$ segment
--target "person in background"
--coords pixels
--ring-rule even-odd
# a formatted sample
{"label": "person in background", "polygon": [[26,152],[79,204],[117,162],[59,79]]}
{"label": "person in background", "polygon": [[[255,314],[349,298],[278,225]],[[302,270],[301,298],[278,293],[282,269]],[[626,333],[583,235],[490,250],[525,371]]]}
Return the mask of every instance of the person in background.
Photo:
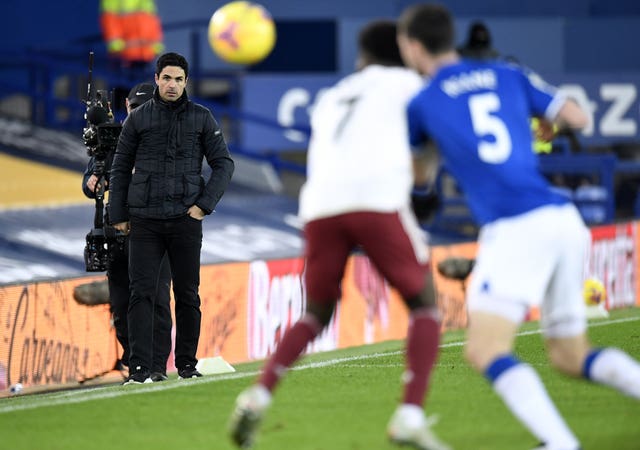
{"label": "person in background", "polygon": [[[127,316],[130,296],[129,287],[128,238],[125,239],[124,252],[114,252],[113,258],[109,263],[107,271],[108,285],[108,297],[117,339],[123,350],[123,354],[116,363],[115,369],[122,371],[128,370],[129,364],[129,345]],[[167,379],[166,370],[167,362],[171,349],[171,331],[172,323],[170,305],[170,286],[171,274],[167,258],[164,258],[161,268],[156,291],[157,299],[155,303],[154,317],[153,356],[150,379],[155,382]],[[154,85],[149,83],[140,83],[133,87],[125,100],[127,115],[134,109],[153,97]],[[94,173],[95,167],[95,160],[93,156],[89,161],[83,177],[82,189],[85,195],[90,198],[95,198],[96,186],[99,180]],[[104,290],[100,284],[92,283],[85,286],[85,289],[78,289],[73,294],[82,296],[86,304],[94,303]],[[109,172],[115,154],[109,154],[105,163],[105,186],[108,190]]]}
{"label": "person in background", "polygon": [[422,407],[438,352],[440,321],[431,274],[428,248],[410,205],[410,195],[414,180],[411,149],[408,142],[405,110],[408,100],[422,87],[423,81],[417,74],[403,67],[396,41],[396,27],[393,22],[376,21],[367,25],[359,34],[357,72],[343,79],[325,93],[314,108],[311,118],[312,131],[307,163],[308,175],[300,195],[299,216],[305,221],[305,279],[307,306],[305,313],[285,334],[274,353],[265,364],[257,381],[238,396],[229,426],[232,441],[241,448],[251,448],[259,425],[272,400],[273,393],[286,371],[330,322],[341,294],[340,286],[349,254],[358,247],[364,251],[379,272],[402,296],[410,315],[406,346],[406,367],[402,399],[388,426],[388,437],[395,443],[412,445],[418,449],[441,450],[449,449],[431,431]]}
{"label": "person in background", "polygon": [[542,328],[551,364],[562,373],[610,386],[631,397],[640,399],[640,364],[625,353],[615,348],[594,348],[588,341],[585,305],[582,296],[583,268],[590,235],[576,208],[566,197],[554,191],[538,169],[537,158],[533,151],[529,117],[540,115],[558,124],[580,129],[588,125],[588,116],[574,101],[564,96],[538,76],[516,65],[499,62],[461,60],[455,49],[453,19],[446,7],[436,4],[417,4],[406,8],[399,21],[399,44],[405,63],[432,79],[410,102],[407,112],[411,144],[418,145],[429,139],[434,140],[445,164],[466,194],[471,210],[480,227],[479,248],[471,282],[466,294],[469,319],[465,354],[472,367],[486,377],[512,414],[541,442],[537,449],[579,450],[580,443],[553,403],[535,369],[515,356],[513,346],[517,330],[532,306],[540,307]]}
{"label": "person in background", "polygon": [[481,21],[475,21],[469,27],[467,39],[464,46],[458,47],[458,52],[462,57],[485,60],[495,59],[499,57],[499,52],[493,48],[491,34],[485,23]]}
{"label": "person in background", "polygon": [[[157,299],[154,294],[163,256],[167,253],[171,267],[175,305],[176,331],[175,362],[180,379],[203,376],[196,369],[201,320],[199,289],[202,236],[202,220],[214,210],[232,178],[234,165],[220,127],[208,109],[189,100],[186,90],[189,71],[188,61],[181,55],[173,52],[161,55],[156,62],[155,81],[157,86],[152,99],[132,111],[123,125],[111,171],[110,223],[118,230],[130,236],[129,272],[131,297],[128,310],[130,353],[130,374],[125,384],[148,383],[152,368],[153,312]],[[205,158],[212,170],[207,182],[202,175],[202,165]]]}
{"label": "person in background", "polygon": [[157,12],[157,8],[154,0],[100,0],[100,23],[103,36],[109,55],[120,61],[125,68],[139,68],[144,67],[154,60],[164,50],[162,25]]}

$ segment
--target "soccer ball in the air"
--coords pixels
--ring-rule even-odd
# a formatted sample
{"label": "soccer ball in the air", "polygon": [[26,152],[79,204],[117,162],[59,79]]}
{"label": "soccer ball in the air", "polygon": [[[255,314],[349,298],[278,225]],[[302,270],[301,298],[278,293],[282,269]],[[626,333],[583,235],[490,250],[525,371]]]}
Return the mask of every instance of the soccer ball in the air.
{"label": "soccer ball in the air", "polygon": [[588,306],[592,306],[601,304],[605,300],[606,296],[606,290],[603,284],[599,279],[595,278],[589,278],[585,280],[583,287],[583,297],[585,302]]}
{"label": "soccer ball in the air", "polygon": [[276,36],[275,24],[269,12],[259,4],[247,1],[236,1],[226,4],[215,11],[210,20],[208,30],[208,40],[213,51],[222,59],[230,63],[239,64],[254,64],[266,58],[272,50],[275,44]]}

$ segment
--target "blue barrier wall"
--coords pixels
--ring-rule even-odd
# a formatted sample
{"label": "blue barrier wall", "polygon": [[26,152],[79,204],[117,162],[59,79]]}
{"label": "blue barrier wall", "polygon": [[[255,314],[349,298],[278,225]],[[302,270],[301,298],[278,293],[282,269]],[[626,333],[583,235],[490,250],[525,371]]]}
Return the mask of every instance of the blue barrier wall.
{"label": "blue barrier wall", "polygon": [[640,65],[640,48],[637,44],[638,34],[640,27],[640,18],[604,18],[596,20],[590,19],[567,19],[563,41],[565,54],[565,69],[570,72],[587,71],[618,70],[622,71],[637,70]]}
{"label": "blue barrier wall", "polygon": [[[579,136],[579,140],[585,145],[600,145],[616,143],[640,141],[640,72],[631,73],[565,74],[549,74],[546,79],[577,100],[586,111],[590,111],[592,115],[592,126],[584,130]],[[337,79],[339,75],[248,75],[242,78],[241,89],[242,94],[240,107],[244,111],[259,113],[263,116],[277,122],[283,127],[309,124],[309,110],[322,89],[332,85]],[[268,127],[258,123],[247,121],[241,127],[240,142],[247,148],[262,152],[304,148],[307,142],[302,133]]]}

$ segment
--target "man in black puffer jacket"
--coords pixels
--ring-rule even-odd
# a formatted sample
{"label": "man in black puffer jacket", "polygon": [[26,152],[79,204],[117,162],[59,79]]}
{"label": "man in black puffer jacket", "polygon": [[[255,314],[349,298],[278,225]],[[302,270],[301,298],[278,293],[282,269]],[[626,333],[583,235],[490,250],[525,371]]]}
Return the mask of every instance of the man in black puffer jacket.
{"label": "man in black puffer jacket", "polygon": [[[195,368],[201,317],[198,291],[203,218],[212,212],[229,184],[234,168],[234,164],[219,126],[208,109],[189,100],[185,90],[188,77],[188,64],[184,56],[174,53],[165,53],[157,59],[154,98],[134,110],[124,122],[110,174],[111,187],[109,217],[114,227],[130,236],[130,264],[131,296],[128,314],[130,349],[130,373],[125,384],[148,382],[152,362],[154,294],[162,257],[167,252],[171,266],[175,301],[176,333],[175,363],[180,379],[202,376]],[[203,157],[212,169],[210,179],[205,183],[202,173]]]}

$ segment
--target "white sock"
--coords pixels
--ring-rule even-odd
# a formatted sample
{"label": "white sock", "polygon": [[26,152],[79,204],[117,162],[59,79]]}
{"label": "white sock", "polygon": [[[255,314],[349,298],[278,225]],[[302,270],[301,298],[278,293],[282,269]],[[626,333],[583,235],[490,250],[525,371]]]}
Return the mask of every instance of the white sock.
{"label": "white sock", "polygon": [[402,416],[404,423],[412,428],[417,428],[423,426],[425,422],[425,417],[424,410],[420,407],[416,405],[410,404],[400,404],[397,409],[396,414]]}
{"label": "white sock", "polygon": [[573,450],[579,448],[579,442],[560,415],[550,398],[538,375],[532,367],[523,363],[519,363],[503,371],[493,382],[493,388],[512,412],[533,435],[546,444],[546,448]]}
{"label": "white sock", "polygon": [[252,406],[259,410],[263,410],[269,407],[271,403],[272,399],[272,395],[270,391],[265,387],[258,383],[248,388],[247,392],[250,392],[250,398],[252,402]]}
{"label": "white sock", "polygon": [[585,377],[592,381],[612,387],[629,396],[640,399],[640,363],[621,350],[614,348],[606,348],[590,354],[585,365]]}

